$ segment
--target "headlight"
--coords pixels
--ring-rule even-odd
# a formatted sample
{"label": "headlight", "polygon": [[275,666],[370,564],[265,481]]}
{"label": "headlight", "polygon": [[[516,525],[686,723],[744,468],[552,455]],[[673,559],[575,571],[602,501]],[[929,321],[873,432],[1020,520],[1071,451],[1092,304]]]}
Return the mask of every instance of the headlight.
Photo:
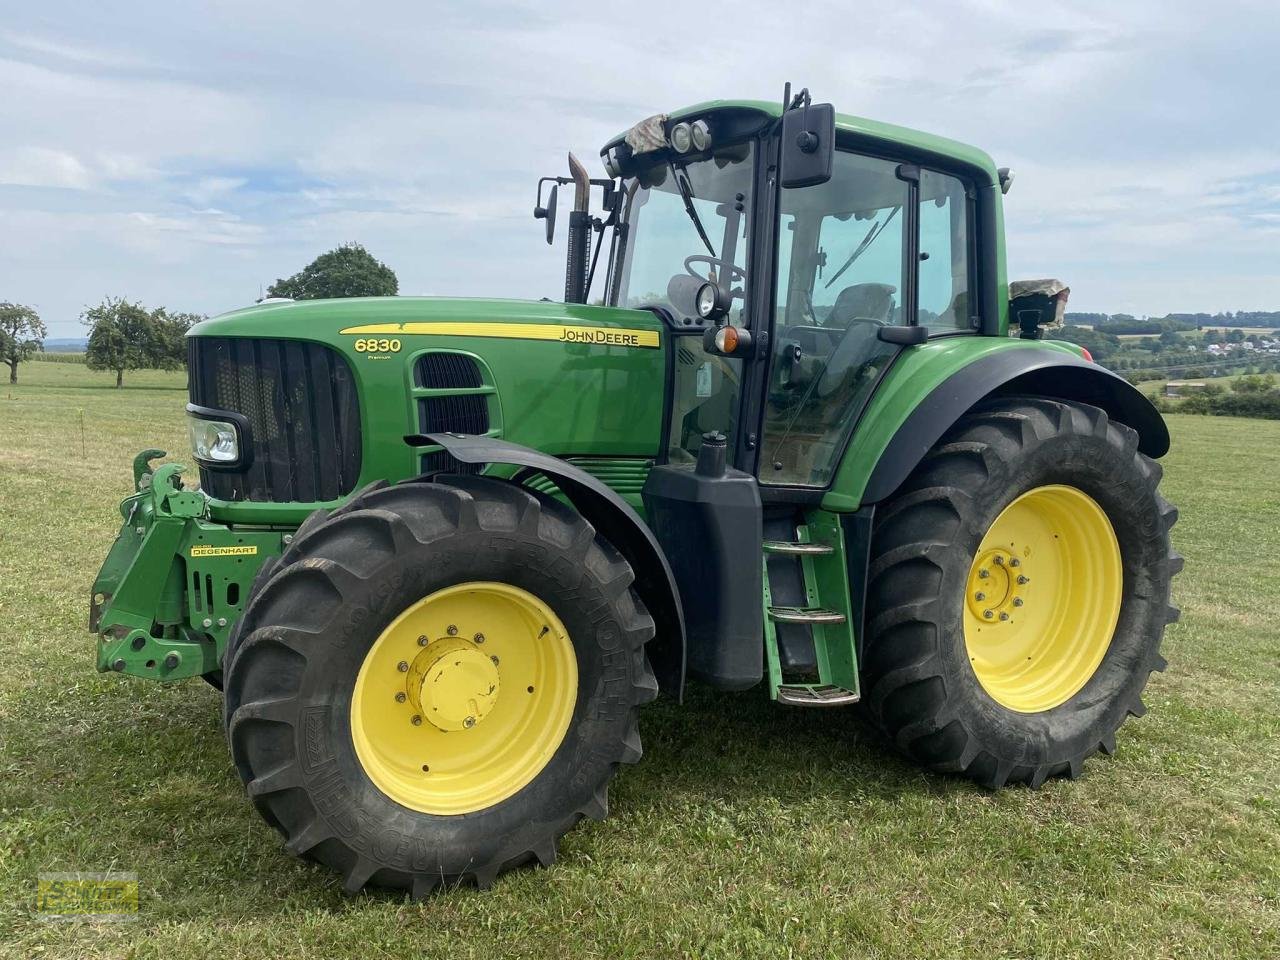
{"label": "headlight", "polygon": [[240,448],[238,430],[233,422],[190,417],[189,424],[192,452],[196,459],[215,464],[231,464],[240,460]]}
{"label": "headlight", "polygon": [[692,145],[693,141],[693,135],[689,124],[685,123],[679,123],[674,126],[670,133],[670,139],[673,149],[678,153],[682,154],[688,152]]}

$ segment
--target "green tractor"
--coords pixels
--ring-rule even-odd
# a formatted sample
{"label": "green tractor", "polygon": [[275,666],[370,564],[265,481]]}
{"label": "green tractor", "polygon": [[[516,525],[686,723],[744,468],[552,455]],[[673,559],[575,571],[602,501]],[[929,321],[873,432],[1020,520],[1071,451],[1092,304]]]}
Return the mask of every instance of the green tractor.
{"label": "green tractor", "polygon": [[602,179],[570,157],[570,176],[540,180],[536,212],[553,238],[557,189],[572,188],[565,302],[394,298],[262,303],[197,324],[189,333],[190,430],[201,486],[190,490],[156,449],[138,455],[121,531],[93,587],[91,618],[99,669],[162,681],[201,676],[224,690],[225,729],[235,767],[256,807],[295,853],[339,871],[349,892],[376,885],[422,893],[464,881],[486,886],[504,869],[554,861],[558,839],[581,819],[605,817],[607,787],[619,764],[639,761],[638,708],[661,693],[680,701],[688,678],[724,691],[754,688],[786,707],[830,709],[855,704],[910,759],[993,787],[1073,776],[1135,714],[1174,610],[1169,583],[1182,564],[1168,537],[1177,512],[1157,492],[1169,433],[1153,405],[1076,345],[1044,339],[1066,302],[1060,283],[1008,285],[1001,205],[1011,177],[979,150],[930,135],[844,115],[790,91],[781,103],[716,101],[644,120],[604,146]]}

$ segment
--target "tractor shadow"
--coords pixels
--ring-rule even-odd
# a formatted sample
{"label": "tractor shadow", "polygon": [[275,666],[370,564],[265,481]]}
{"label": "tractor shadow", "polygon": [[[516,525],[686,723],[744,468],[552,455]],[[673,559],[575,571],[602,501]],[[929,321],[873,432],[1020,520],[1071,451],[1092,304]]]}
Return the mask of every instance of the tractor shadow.
{"label": "tractor shadow", "polygon": [[690,682],[683,705],[664,698],[642,709],[639,722],[645,755],[638,767],[624,769],[619,786],[629,802],[643,804],[647,797],[686,794],[685,799],[728,800],[767,796],[781,803],[810,801],[815,795],[850,800],[875,798],[893,799],[906,795],[942,796],[986,793],[969,781],[926,771],[900,756],[889,741],[855,708],[810,709],[781,706],[769,700],[762,686],[738,693],[728,693]]}

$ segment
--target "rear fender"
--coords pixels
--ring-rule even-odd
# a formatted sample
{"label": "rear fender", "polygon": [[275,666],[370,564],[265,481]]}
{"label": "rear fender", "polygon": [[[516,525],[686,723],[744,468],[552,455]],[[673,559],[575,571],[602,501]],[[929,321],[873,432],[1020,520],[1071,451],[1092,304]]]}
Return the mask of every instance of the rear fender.
{"label": "rear fender", "polygon": [[[1140,452],[1157,459],[1170,449],[1167,425],[1150,400],[1120,376],[1061,347],[1009,341],[977,355],[975,359],[951,371],[919,399],[883,443],[878,455],[864,447],[858,457],[874,455],[874,462],[864,477],[847,475],[843,465],[835,484],[822,503],[828,509],[846,511],[885,500],[905,481],[925,455],[964,414],[984,399],[997,396],[1022,395],[1081,402],[1102,408],[1110,418],[1133,428],[1138,434]],[[858,446],[862,428],[854,436],[850,452]],[[871,412],[876,416],[888,416],[888,411]]]}

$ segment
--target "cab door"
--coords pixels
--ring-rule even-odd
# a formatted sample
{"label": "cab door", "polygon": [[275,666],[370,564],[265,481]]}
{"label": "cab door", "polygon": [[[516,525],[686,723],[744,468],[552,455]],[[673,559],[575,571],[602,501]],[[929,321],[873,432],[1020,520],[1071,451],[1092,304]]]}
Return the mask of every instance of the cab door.
{"label": "cab door", "polygon": [[[972,330],[968,292],[970,284],[970,204],[963,183],[954,177],[890,159],[837,149],[831,179],[822,185],[781,191],[775,329],[758,472],[760,484],[785,487],[824,488],[831,482],[853,427],[888,366],[905,345],[929,335]],[[925,332],[892,329],[925,326]]]}

